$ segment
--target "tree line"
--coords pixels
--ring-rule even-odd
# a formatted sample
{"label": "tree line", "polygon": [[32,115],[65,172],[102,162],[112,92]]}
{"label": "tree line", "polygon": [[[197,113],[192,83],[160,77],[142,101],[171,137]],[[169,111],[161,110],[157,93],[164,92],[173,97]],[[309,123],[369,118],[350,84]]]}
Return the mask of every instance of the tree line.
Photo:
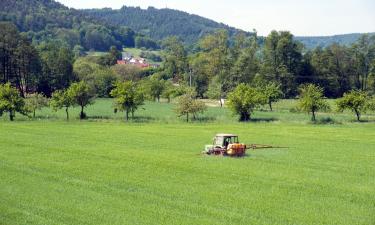
{"label": "tree line", "polygon": [[265,82],[274,82],[279,83],[286,98],[292,98],[298,96],[298,87],[305,83],[313,83],[323,88],[325,96],[331,98],[336,98],[353,89],[371,92],[375,92],[375,36],[363,35],[357,42],[350,46],[345,46],[333,44],[325,48],[318,47],[312,50],[306,50],[302,44],[294,39],[292,33],[272,31],[265,39],[263,45],[259,45],[257,36],[248,37],[242,34],[237,35],[232,44],[226,31],[222,30],[213,34],[203,37],[197,44],[194,50],[189,54],[179,39],[173,37],[166,40],[163,47],[166,53],[164,65],[165,77],[172,76],[190,83],[195,87],[199,97],[203,98],[214,92],[219,93],[220,97],[224,97],[237,86],[242,83],[251,84],[261,80]]}
{"label": "tree line", "polygon": [[[239,93],[245,91],[248,87],[257,89],[250,95],[268,105],[272,111],[272,103],[281,97],[292,98],[302,96],[301,85],[312,84],[321,88],[323,97],[337,98],[349,93],[353,90],[370,95],[375,91],[375,36],[364,35],[351,46],[343,46],[336,44],[326,47],[307,50],[288,32],[273,32],[265,38],[262,46],[255,34],[250,37],[244,34],[237,34],[232,42],[226,30],[220,30],[205,36],[191,49],[187,49],[178,37],[169,37],[162,42],[162,67],[142,69],[132,65],[117,65],[117,60],[122,56],[116,46],[111,46],[108,52],[99,56],[86,56],[84,50],[70,47],[68,43],[57,40],[34,43],[23,33],[19,32],[16,26],[7,22],[0,22],[0,83],[8,83],[17,89],[21,97],[36,93],[40,93],[49,98],[56,94],[71,89],[73,84],[82,83],[88,86],[93,96],[104,97],[115,97],[114,90],[125,82],[133,82],[131,86],[142,91],[142,98],[159,99],[163,97],[169,100],[177,96],[188,96],[185,102],[193,102],[197,98],[228,99],[236,93],[238,87],[244,88]],[[180,113],[189,119],[189,115],[196,116],[195,110],[202,111],[202,107],[194,103],[196,107],[192,107],[187,111],[181,107]],[[119,106],[116,110],[124,110],[132,115],[136,108],[126,110]],[[243,120],[250,120],[250,114],[244,114],[239,116]],[[85,117],[83,110],[85,106],[80,103],[75,103],[81,106],[81,118]],[[264,96],[259,98],[258,91]]]}

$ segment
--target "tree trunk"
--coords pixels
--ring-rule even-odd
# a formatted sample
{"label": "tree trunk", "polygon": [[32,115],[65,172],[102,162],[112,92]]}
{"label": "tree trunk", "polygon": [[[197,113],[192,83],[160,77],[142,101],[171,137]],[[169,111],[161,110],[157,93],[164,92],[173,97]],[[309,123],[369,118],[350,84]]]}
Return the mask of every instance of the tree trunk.
{"label": "tree trunk", "polygon": [[157,98],[158,104],[160,101],[160,96],[158,96]]}
{"label": "tree trunk", "polygon": [[14,121],[14,116],[15,118],[13,111],[9,111],[9,115],[10,121]]}
{"label": "tree trunk", "polygon": [[220,104],[221,109],[223,107],[223,103],[221,97],[219,100]]}
{"label": "tree trunk", "polygon": [[314,123],[316,121],[316,117],[314,109],[312,112],[312,118],[311,118]]}
{"label": "tree trunk", "polygon": [[186,121],[189,122],[189,113],[187,113],[186,116]]}
{"label": "tree trunk", "polygon": [[360,112],[357,110],[355,110],[356,115],[358,123],[359,121],[360,123]]}
{"label": "tree trunk", "polygon": [[246,112],[242,112],[240,116],[240,121],[249,121],[251,118],[250,113]]}
{"label": "tree trunk", "polygon": [[81,106],[81,110],[80,117],[81,121],[83,119],[85,119],[84,110],[84,106]]}
{"label": "tree trunk", "polygon": [[67,106],[65,110],[66,112],[66,117],[68,121],[69,119],[69,113],[68,108]]}
{"label": "tree trunk", "polygon": [[270,100],[268,104],[269,104],[270,111],[272,112],[273,111],[272,106],[272,102]]}
{"label": "tree trunk", "polygon": [[129,119],[129,110],[126,110],[126,121],[130,120]]}
{"label": "tree trunk", "polygon": [[35,118],[36,117],[36,113],[35,112],[36,110],[33,110],[33,118]]}

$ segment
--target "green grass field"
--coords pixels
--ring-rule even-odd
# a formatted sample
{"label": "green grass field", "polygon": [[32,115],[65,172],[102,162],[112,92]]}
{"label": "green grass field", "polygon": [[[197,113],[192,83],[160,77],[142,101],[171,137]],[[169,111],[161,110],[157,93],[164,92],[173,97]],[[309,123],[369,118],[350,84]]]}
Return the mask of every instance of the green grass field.
{"label": "green grass field", "polygon": [[[340,114],[330,113],[319,114],[318,118],[331,118],[333,122],[328,124],[311,124],[307,114],[289,112],[295,105],[294,101],[284,101],[277,104],[274,112],[258,111],[253,115],[257,122],[239,123],[227,109],[212,107],[197,121],[188,124],[173,114],[173,105],[162,103],[147,103],[136,115],[136,121],[125,123],[122,114],[114,114],[110,100],[100,99],[86,111],[90,119],[81,122],[75,118],[68,122],[64,121],[64,111],[55,113],[47,109],[37,113],[38,119],[31,119],[17,115],[16,122],[10,122],[3,116],[0,121],[0,224],[304,224],[375,224],[375,116],[370,114],[363,117],[370,122],[359,123],[353,122],[354,116],[349,113]],[[237,133],[243,143],[258,143],[286,146],[290,148],[249,151],[245,158],[228,158],[203,156],[199,154],[205,145],[210,143],[214,134],[221,132]],[[74,118],[79,114],[76,108],[71,113]]]}

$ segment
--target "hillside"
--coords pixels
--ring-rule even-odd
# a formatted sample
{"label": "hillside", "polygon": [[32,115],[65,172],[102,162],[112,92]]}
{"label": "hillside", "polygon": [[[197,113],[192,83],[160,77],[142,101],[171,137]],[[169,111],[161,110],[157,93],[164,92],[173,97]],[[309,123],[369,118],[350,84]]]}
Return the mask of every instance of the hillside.
{"label": "hillside", "polygon": [[[305,47],[309,49],[314,48],[318,46],[325,47],[334,43],[338,43],[344,45],[349,45],[357,41],[362,34],[360,33],[354,33],[352,34],[347,34],[339,35],[329,36],[303,37],[295,37],[295,39],[301,42],[305,45]],[[371,34],[375,34],[375,33],[371,33]]]}
{"label": "hillside", "polygon": [[147,35],[156,40],[160,40],[170,36],[177,36],[179,37],[189,44],[194,43],[200,38],[206,34],[218,29],[223,29],[228,30],[229,34],[232,35],[239,32],[245,32],[229,26],[203,17],[172,9],[158,9],[151,7],[147,9],[142,9],[138,7],[127,7],[125,6],[117,10],[107,8],[103,9],[97,9],[83,10],[89,15],[99,19],[103,19],[107,22],[117,26],[125,26],[129,27],[137,32]]}
{"label": "hillside", "polygon": [[114,45],[120,48],[124,45],[127,46],[134,46],[134,40],[135,32],[127,28],[119,26],[112,26],[98,19],[92,17],[82,12],[65,6],[52,0],[2,0],[0,3],[0,21],[9,21],[14,23],[20,31],[25,33],[31,39],[35,42],[41,42],[47,40],[60,40],[65,42],[72,47],[79,45],[83,46],[87,50],[91,49],[107,51],[110,46]]}
{"label": "hillside", "polygon": [[[102,19],[111,24],[118,26],[125,26],[129,27],[137,32],[147,35],[156,40],[160,40],[172,35],[182,38],[185,42],[190,44],[195,42],[204,35],[216,29],[227,29],[231,35],[240,32],[246,32],[229,26],[203,17],[187,13],[182,11],[170,9],[157,9],[153,7],[149,7],[148,9],[142,9],[138,7],[127,7],[125,6],[120,9],[116,10],[108,8],[102,9],[97,9],[83,10],[89,15],[98,19]],[[309,49],[319,46],[325,47],[331,44],[336,43],[347,45],[354,43],[362,34],[357,33],[355,34],[347,34],[330,36],[304,37],[296,37],[296,40],[300,41]]]}

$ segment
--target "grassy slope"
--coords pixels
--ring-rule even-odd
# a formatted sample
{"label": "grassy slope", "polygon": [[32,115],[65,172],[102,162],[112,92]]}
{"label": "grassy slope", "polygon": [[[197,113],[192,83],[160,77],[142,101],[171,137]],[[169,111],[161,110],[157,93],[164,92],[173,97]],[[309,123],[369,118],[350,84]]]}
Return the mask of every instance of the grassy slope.
{"label": "grassy slope", "polygon": [[[291,121],[293,116],[297,119],[305,115],[294,114],[287,116],[281,112],[275,113],[276,117],[283,118],[280,122],[239,124],[233,120],[227,124],[222,119],[217,122],[186,124],[178,121],[168,124],[163,123],[164,119],[172,115],[169,105],[148,104],[141,114],[161,118],[155,123],[134,123],[126,124],[117,120],[105,120],[101,122],[49,120],[35,121],[0,122],[0,211],[1,224],[372,224],[375,220],[375,166],[374,161],[375,123],[347,123],[340,125],[314,125]],[[243,142],[273,144],[291,147],[287,149],[259,150],[250,153],[247,158],[237,159],[201,156],[197,154],[211,139],[218,132],[237,132]],[[108,100],[99,100],[95,106],[88,110],[91,114],[111,114],[107,109]],[[218,109],[210,109],[209,116],[219,114]],[[44,110],[43,117],[50,113]],[[59,112],[58,117],[63,117],[63,113]],[[264,112],[258,116],[268,115]]]}

